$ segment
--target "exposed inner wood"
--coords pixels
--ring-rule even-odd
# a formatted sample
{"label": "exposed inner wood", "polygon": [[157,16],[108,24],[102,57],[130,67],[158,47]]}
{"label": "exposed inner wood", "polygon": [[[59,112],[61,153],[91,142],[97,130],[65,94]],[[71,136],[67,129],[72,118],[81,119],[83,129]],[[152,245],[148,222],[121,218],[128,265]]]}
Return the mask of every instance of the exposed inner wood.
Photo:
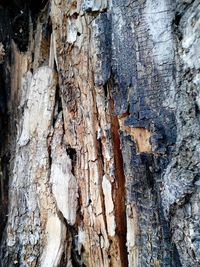
{"label": "exposed inner wood", "polygon": [[34,1],[17,0],[8,2],[0,1],[0,203],[0,239],[0,266],[55,267],[61,266],[76,267],[181,267],[200,266],[199,213],[199,190],[200,186],[199,163],[200,77],[199,72],[200,6],[199,1],[145,0],[126,1],[122,0],[64,0]]}
{"label": "exposed inner wood", "polygon": [[150,141],[151,134],[149,130],[144,128],[133,128],[128,126],[122,125],[121,124],[121,129],[131,136],[133,140],[136,144],[137,152],[139,153],[143,152],[150,153],[152,152],[152,150],[151,146]]}

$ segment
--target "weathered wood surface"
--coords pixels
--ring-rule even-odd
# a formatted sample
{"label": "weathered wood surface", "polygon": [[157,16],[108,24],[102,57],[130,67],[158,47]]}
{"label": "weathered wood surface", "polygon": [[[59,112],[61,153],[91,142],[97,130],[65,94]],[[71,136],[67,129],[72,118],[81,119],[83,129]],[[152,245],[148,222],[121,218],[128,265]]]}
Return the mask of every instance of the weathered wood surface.
{"label": "weathered wood surface", "polygon": [[[1,140],[1,215],[4,219],[1,228],[5,227],[1,245],[0,266],[40,266],[45,267],[68,266],[159,267],[200,266],[199,189],[200,184],[199,165],[200,74],[200,0],[193,1],[151,0],[76,0],[54,0],[46,2],[20,1],[0,2],[0,116],[2,128]],[[8,212],[4,209],[9,195]],[[9,177],[9,188],[6,184]]]}

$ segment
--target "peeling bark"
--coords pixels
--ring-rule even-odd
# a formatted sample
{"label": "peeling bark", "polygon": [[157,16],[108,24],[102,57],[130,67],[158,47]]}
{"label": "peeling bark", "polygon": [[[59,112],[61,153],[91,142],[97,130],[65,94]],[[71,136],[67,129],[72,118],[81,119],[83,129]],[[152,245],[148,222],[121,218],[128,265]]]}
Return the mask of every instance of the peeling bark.
{"label": "peeling bark", "polygon": [[187,267],[200,265],[199,220],[199,157],[200,79],[199,74],[200,6],[199,1],[145,0],[92,0],[17,1],[0,2],[0,123],[2,130],[0,134],[0,173],[1,187],[0,213],[3,219],[0,225],[2,236],[0,266],[68,266],[104,266],[139,267],[180,266]]}

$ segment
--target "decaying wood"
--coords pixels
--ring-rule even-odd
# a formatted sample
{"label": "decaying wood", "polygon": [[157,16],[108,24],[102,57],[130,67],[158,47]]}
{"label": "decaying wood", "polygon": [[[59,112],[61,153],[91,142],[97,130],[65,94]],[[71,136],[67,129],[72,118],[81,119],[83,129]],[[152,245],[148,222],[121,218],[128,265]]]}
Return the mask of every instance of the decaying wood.
{"label": "decaying wood", "polygon": [[[50,267],[62,266],[119,267],[200,266],[199,216],[199,150],[200,78],[199,74],[200,1],[144,0],[75,0],[52,0],[33,3],[33,1],[12,1],[8,4],[0,2],[0,85],[1,93],[7,96],[0,99],[0,117],[2,128],[0,147],[1,165],[1,198],[0,213],[5,218],[1,226],[2,237],[0,266],[34,266]],[[5,202],[8,207],[8,213],[4,211]],[[8,20],[10,25],[2,32],[6,26]]]}

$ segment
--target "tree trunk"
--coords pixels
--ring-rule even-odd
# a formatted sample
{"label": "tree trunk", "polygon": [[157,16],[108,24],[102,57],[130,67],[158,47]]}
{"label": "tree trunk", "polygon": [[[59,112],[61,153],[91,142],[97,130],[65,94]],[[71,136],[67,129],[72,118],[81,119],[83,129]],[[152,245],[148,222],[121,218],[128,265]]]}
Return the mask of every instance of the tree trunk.
{"label": "tree trunk", "polygon": [[200,221],[199,195],[200,181],[199,166],[200,144],[199,139],[200,123],[200,0],[111,0],[66,0],[34,1],[16,0],[7,2],[0,1],[0,122],[1,126],[0,141],[0,174],[1,251],[0,263],[1,267],[28,266],[55,267],[59,266],[118,267],[180,267],[200,267]]}

